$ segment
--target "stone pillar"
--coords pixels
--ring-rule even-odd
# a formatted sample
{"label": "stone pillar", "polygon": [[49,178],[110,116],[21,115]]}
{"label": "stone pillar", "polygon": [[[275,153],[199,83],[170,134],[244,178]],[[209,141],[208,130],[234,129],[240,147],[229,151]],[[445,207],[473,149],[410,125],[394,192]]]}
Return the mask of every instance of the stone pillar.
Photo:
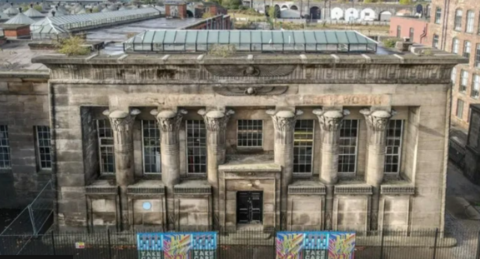
{"label": "stone pillar", "polygon": [[218,174],[218,165],[223,164],[225,161],[226,146],[225,148],[226,134],[226,126],[230,118],[234,113],[233,109],[226,112],[215,110],[207,111],[202,109],[197,112],[204,118],[207,134],[207,175],[208,181],[212,187],[213,191],[213,226],[218,228],[219,216],[219,197]]}
{"label": "stone pillar", "polygon": [[321,151],[321,171],[319,177],[321,182],[325,184],[326,188],[325,213],[325,229],[332,229],[333,202],[334,194],[334,185],[338,180],[338,146],[339,132],[344,116],[349,114],[349,110],[325,109],[323,110],[317,109],[312,112],[318,117],[320,126],[322,142]]}
{"label": "stone pillar", "polygon": [[153,109],[150,113],[156,117],[161,134],[161,161],[162,181],[166,188],[166,211],[168,216],[167,221],[168,226],[171,230],[175,225],[174,202],[174,185],[178,183],[180,179],[179,140],[179,136],[178,134],[183,116],[187,112],[183,110],[178,111],[170,110],[163,110],[159,112]]}
{"label": "stone pillar", "polygon": [[113,132],[114,142],[115,166],[116,185],[120,188],[119,198],[120,204],[121,229],[125,230],[129,229],[128,212],[127,186],[134,183],[133,131],[133,126],[135,118],[140,112],[139,110],[135,109],[129,113],[124,111],[118,110],[111,112],[107,110],[102,113],[107,116],[108,116],[110,121]]}
{"label": "stone pillar", "polygon": [[286,229],[288,194],[288,185],[292,182],[293,174],[293,150],[294,130],[297,116],[303,114],[303,112],[297,109],[296,113],[286,110],[281,111],[269,110],[267,112],[272,118],[275,131],[274,144],[274,162],[282,166],[281,193],[280,217],[281,221],[280,224],[282,229]]}
{"label": "stone pillar", "polygon": [[373,191],[371,209],[371,218],[370,225],[372,230],[377,230],[378,226],[378,220],[379,198],[380,186],[383,181],[384,174],[385,154],[385,149],[386,131],[390,118],[394,115],[393,111],[380,110],[363,109],[360,111],[365,117],[368,129],[368,144],[365,180],[367,184],[372,185]]}

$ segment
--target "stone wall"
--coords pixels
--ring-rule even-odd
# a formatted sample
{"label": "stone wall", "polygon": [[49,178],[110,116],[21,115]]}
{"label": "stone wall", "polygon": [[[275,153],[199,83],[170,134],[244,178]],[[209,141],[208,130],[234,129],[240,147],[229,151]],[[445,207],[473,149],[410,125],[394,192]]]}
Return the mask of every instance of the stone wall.
{"label": "stone wall", "polygon": [[10,150],[10,156],[11,168],[0,169],[0,208],[22,208],[32,201],[35,196],[48,180],[52,179],[51,170],[39,170],[36,151],[36,145],[35,126],[50,126],[48,88],[45,77],[41,78],[0,78],[0,125],[7,125],[8,129]]}

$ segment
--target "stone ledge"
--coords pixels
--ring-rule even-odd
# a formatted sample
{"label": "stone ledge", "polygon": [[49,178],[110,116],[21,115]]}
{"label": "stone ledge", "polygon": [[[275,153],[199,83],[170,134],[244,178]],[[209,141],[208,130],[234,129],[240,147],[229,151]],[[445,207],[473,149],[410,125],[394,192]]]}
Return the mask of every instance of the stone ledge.
{"label": "stone ledge", "polygon": [[134,194],[162,194],[162,196],[165,192],[165,189],[163,184],[161,181],[157,180],[140,180],[140,181],[127,187],[127,193],[131,195]]}
{"label": "stone ledge", "polygon": [[90,186],[86,186],[85,189],[85,191],[87,195],[92,194],[117,194],[117,187],[114,186],[110,187],[102,187]]}
{"label": "stone ledge", "polygon": [[291,195],[307,195],[311,194],[318,195],[324,195],[326,194],[326,190],[325,186],[321,183],[316,181],[306,180],[300,180],[296,181],[292,184],[288,186],[288,194]]}
{"label": "stone ledge", "polygon": [[358,184],[354,185],[338,185],[334,187],[334,194],[343,195],[372,195],[373,193],[372,187],[370,185],[362,184]]}
{"label": "stone ledge", "polygon": [[174,186],[174,193],[177,194],[211,194],[211,187],[206,180],[188,180]]}
{"label": "stone ledge", "polygon": [[415,188],[414,186],[396,185],[382,185],[381,188],[381,194],[384,195],[414,195],[415,193]]}

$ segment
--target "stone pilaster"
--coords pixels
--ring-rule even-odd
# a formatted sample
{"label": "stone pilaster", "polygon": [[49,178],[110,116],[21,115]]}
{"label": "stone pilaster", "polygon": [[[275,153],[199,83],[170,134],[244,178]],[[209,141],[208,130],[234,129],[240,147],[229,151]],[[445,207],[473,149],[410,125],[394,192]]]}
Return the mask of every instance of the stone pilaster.
{"label": "stone pilaster", "polygon": [[288,185],[292,182],[293,174],[293,150],[294,130],[297,116],[303,114],[303,112],[299,110],[295,113],[291,111],[282,111],[268,110],[267,112],[272,118],[275,131],[274,142],[274,162],[282,166],[281,193],[281,204],[280,208],[281,214],[281,226],[284,230],[286,227],[286,221],[287,211],[288,195],[287,197]]}
{"label": "stone pilaster", "polygon": [[130,113],[119,110],[111,111],[107,110],[102,113],[107,116],[108,116],[110,121],[113,132],[114,141],[115,169],[116,184],[120,189],[120,194],[119,194],[121,217],[120,221],[122,230],[125,230],[129,228],[128,223],[128,211],[127,186],[134,183],[133,131],[133,126],[135,118],[141,111],[134,109]]}
{"label": "stone pilaster", "polygon": [[317,109],[312,112],[318,117],[320,126],[322,142],[321,150],[321,171],[319,177],[321,182],[325,184],[326,188],[326,194],[325,223],[326,229],[332,229],[333,201],[334,184],[338,181],[338,145],[339,133],[344,116],[349,114],[349,110],[325,109]]}
{"label": "stone pilaster", "polygon": [[226,112],[215,110],[207,111],[202,109],[197,112],[204,118],[207,134],[207,176],[209,184],[212,186],[213,192],[213,224],[216,228],[218,225],[218,203],[219,197],[218,174],[218,166],[224,163],[226,150],[225,144],[226,138],[226,126],[230,118],[234,113],[233,109]]}
{"label": "stone pilaster", "polygon": [[368,129],[368,144],[365,180],[367,184],[372,185],[373,191],[371,209],[371,217],[370,226],[372,230],[377,230],[378,224],[378,219],[379,197],[380,186],[383,181],[384,174],[385,154],[386,129],[388,125],[390,118],[394,115],[393,111],[380,110],[363,109],[360,111],[365,117]]}
{"label": "stone pilaster", "polygon": [[150,113],[156,117],[161,134],[161,161],[162,181],[166,188],[167,208],[166,208],[168,217],[167,224],[169,228],[173,228],[175,221],[173,210],[174,197],[174,185],[178,183],[180,179],[179,140],[179,136],[178,134],[183,117],[187,112],[183,110],[178,111],[170,110],[163,110],[159,112],[153,109]]}

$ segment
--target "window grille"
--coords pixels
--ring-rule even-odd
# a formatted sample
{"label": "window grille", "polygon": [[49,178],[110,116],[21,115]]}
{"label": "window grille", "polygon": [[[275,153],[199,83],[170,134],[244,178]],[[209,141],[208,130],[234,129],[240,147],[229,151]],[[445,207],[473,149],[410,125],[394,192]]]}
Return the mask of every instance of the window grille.
{"label": "window grille", "polygon": [[237,147],[263,147],[263,120],[238,120],[237,141]]}
{"label": "window grille", "polygon": [[432,47],[436,49],[438,49],[439,37],[438,35],[434,34],[433,36]]}
{"label": "window grille", "polygon": [[455,13],[454,28],[454,30],[460,31],[462,28],[462,21],[463,11],[459,9],[457,9]]}
{"label": "window grille", "polygon": [[161,164],[160,141],[160,133],[157,122],[153,120],[143,120],[142,123],[143,143],[144,169],[144,173],[161,173]]}
{"label": "window grille", "polygon": [[478,99],[479,98],[480,86],[480,77],[479,75],[475,75],[474,77],[474,81],[473,86],[471,92],[471,97],[474,98]]}
{"label": "window grille", "polygon": [[51,163],[52,165],[51,156],[51,142],[50,127],[48,126],[36,126],[36,136],[37,144],[36,142],[37,154],[37,162],[40,169],[51,169]]}
{"label": "window grille", "polygon": [[194,174],[205,174],[207,171],[207,161],[206,138],[206,130],[204,122],[201,120],[187,120],[186,123],[187,145],[187,173]]}
{"label": "window grille", "polygon": [[11,167],[10,160],[10,148],[9,144],[8,127],[7,125],[0,125],[0,168],[5,169],[5,168],[9,168]]}
{"label": "window grille", "polygon": [[293,164],[295,174],[312,174],[313,143],[314,139],[314,120],[297,120],[295,125],[294,138],[294,166]]}
{"label": "window grille", "polygon": [[463,118],[464,101],[460,99],[458,99],[457,102],[456,112],[456,116],[461,119]]}
{"label": "window grille", "polygon": [[461,75],[461,81],[460,85],[459,92],[465,93],[466,91],[468,80],[468,72],[464,70],[462,70]]}
{"label": "window grille", "polygon": [[97,128],[99,148],[100,160],[100,170],[102,174],[110,174],[115,173],[115,162],[114,147],[114,143],[113,132],[111,128],[110,123],[106,118],[101,120],[97,120]]}
{"label": "window grille", "polygon": [[475,59],[474,64],[476,68],[480,68],[480,43],[478,44],[476,44],[476,48]]}
{"label": "window grille", "polygon": [[441,8],[437,7],[436,9],[435,16],[435,22],[436,24],[440,24],[441,22]]}
{"label": "window grille", "polygon": [[385,173],[398,173],[400,169],[401,155],[401,151],[403,132],[403,120],[390,120],[387,129],[386,142],[385,169]]}
{"label": "window grille", "polygon": [[356,173],[357,150],[358,130],[358,120],[344,120],[342,126],[340,130],[339,145],[338,168],[339,173]]}
{"label": "window grille", "polygon": [[475,18],[474,11],[470,10],[468,11],[467,12],[467,17],[466,32],[469,33],[473,33],[474,29],[474,22]]}
{"label": "window grille", "polygon": [[470,58],[471,48],[471,43],[469,41],[465,41],[464,44],[464,51],[463,56],[468,59]]}
{"label": "window grille", "polygon": [[454,38],[452,42],[452,53],[458,54],[459,44],[459,40],[456,38]]}

